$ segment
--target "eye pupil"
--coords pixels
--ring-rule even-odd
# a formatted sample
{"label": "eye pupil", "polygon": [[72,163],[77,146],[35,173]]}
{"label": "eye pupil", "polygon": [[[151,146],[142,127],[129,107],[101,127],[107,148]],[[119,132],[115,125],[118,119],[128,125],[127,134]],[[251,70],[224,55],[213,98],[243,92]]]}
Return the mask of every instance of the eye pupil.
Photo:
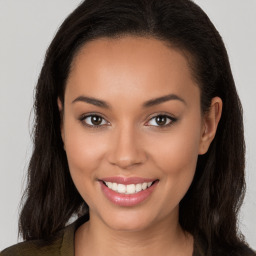
{"label": "eye pupil", "polygon": [[166,116],[160,116],[162,115],[158,116],[157,115],[156,122],[158,125],[165,125],[166,123]]}
{"label": "eye pupil", "polygon": [[97,125],[101,124],[102,120],[102,117],[98,116],[92,116],[91,119],[93,125]]}

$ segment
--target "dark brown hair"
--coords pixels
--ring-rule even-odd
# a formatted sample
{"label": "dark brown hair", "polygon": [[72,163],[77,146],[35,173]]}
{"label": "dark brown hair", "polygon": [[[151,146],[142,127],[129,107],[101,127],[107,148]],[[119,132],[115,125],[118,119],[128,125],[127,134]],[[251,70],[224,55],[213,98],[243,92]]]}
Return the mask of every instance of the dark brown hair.
{"label": "dark brown hair", "polygon": [[86,42],[103,37],[113,38],[128,35],[150,37],[164,41],[177,48],[190,54],[192,61],[191,68],[200,88],[202,113],[207,112],[213,97],[218,96],[223,100],[223,111],[216,135],[207,153],[198,157],[196,172],[192,185],[187,193],[180,203],[180,215],[179,220],[183,229],[191,233],[206,255],[240,255],[248,250],[237,228],[237,216],[244,194],[245,185],[244,178],[244,159],[245,151],[243,129],[242,109],[235,87],[226,50],[221,37],[207,16],[196,4],[189,0],[87,0],[80,4],[76,10],[68,16],[61,26],[48,49],[36,89],[35,102],[34,146],[28,172],[28,185],[23,198],[24,204],[20,216],[20,232],[25,240],[38,239],[47,239],[65,226],[72,215],[81,213],[88,214],[88,207],[79,194],[70,176],[67,160],[60,134],[60,116],[57,104],[57,96],[64,102],[65,85],[74,56]]}

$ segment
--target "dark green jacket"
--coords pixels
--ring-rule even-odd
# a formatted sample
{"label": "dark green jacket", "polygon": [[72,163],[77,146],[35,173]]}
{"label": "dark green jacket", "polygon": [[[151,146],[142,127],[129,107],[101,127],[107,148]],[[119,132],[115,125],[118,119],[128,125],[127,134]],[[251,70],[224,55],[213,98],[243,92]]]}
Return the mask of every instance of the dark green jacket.
{"label": "dark green jacket", "polygon": [[[28,241],[19,243],[8,248],[4,250],[0,253],[0,256],[74,256],[74,240],[75,232],[81,224],[82,225],[86,220],[85,218],[81,218],[76,221],[59,232],[58,232],[54,238],[49,241],[35,240]],[[199,248],[201,246],[197,246],[197,243],[194,243],[194,249],[193,256],[204,256],[204,253]],[[248,247],[248,253],[240,254],[232,253],[228,255],[255,255]],[[227,254],[217,253],[216,255],[225,255]]]}
{"label": "dark green jacket", "polygon": [[[74,240],[75,232],[78,227],[85,222],[79,219],[73,223],[62,230],[55,236],[55,238],[48,242],[40,240],[33,240],[19,243],[8,248],[4,250],[0,253],[0,256],[74,256]],[[200,254],[196,254],[197,249],[195,247],[193,256],[197,256]]]}
{"label": "dark green jacket", "polygon": [[74,256],[74,237],[75,231],[78,227],[77,226],[77,222],[75,222],[68,226],[57,234],[54,239],[48,242],[43,241],[39,240],[33,240],[19,243],[8,248],[4,250],[0,253],[0,256]]}

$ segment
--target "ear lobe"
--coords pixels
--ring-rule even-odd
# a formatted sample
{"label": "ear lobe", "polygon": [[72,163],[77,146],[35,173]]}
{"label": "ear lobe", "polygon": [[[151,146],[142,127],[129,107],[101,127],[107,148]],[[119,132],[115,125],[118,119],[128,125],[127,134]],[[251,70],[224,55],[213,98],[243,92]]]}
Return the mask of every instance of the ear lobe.
{"label": "ear lobe", "polygon": [[59,97],[57,99],[57,103],[59,111],[62,112],[63,110],[62,102],[61,101]]}
{"label": "ear lobe", "polygon": [[64,151],[65,149],[65,145],[64,140],[65,142],[64,138],[63,123],[63,114],[64,116],[63,109],[63,105],[59,97],[57,99],[57,103],[59,111],[60,117],[60,127],[61,135],[64,147]]}
{"label": "ear lobe", "polygon": [[209,147],[215,136],[217,129],[218,124],[220,120],[222,111],[222,106],[223,104],[221,98],[218,97],[214,97],[211,102],[211,105],[209,111],[207,112],[203,118],[203,125],[202,129],[200,145],[199,150],[199,154],[204,154],[207,152]]}

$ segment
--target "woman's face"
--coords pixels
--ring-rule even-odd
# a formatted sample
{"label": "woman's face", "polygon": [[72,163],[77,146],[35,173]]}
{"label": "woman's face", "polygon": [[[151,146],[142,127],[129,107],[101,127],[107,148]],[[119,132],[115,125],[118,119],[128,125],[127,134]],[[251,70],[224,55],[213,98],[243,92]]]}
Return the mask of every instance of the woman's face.
{"label": "woman's face", "polygon": [[142,230],[150,226],[167,222],[177,222],[179,203],[187,191],[192,181],[195,171],[198,154],[203,153],[207,150],[203,140],[205,124],[200,111],[200,93],[199,88],[192,76],[186,57],[180,52],[167,46],[159,40],[147,38],[127,36],[119,39],[98,39],[88,43],[82,48],[74,60],[65,91],[63,124],[61,129],[63,140],[73,181],[79,192],[89,206],[90,212],[90,219],[117,230]]}

